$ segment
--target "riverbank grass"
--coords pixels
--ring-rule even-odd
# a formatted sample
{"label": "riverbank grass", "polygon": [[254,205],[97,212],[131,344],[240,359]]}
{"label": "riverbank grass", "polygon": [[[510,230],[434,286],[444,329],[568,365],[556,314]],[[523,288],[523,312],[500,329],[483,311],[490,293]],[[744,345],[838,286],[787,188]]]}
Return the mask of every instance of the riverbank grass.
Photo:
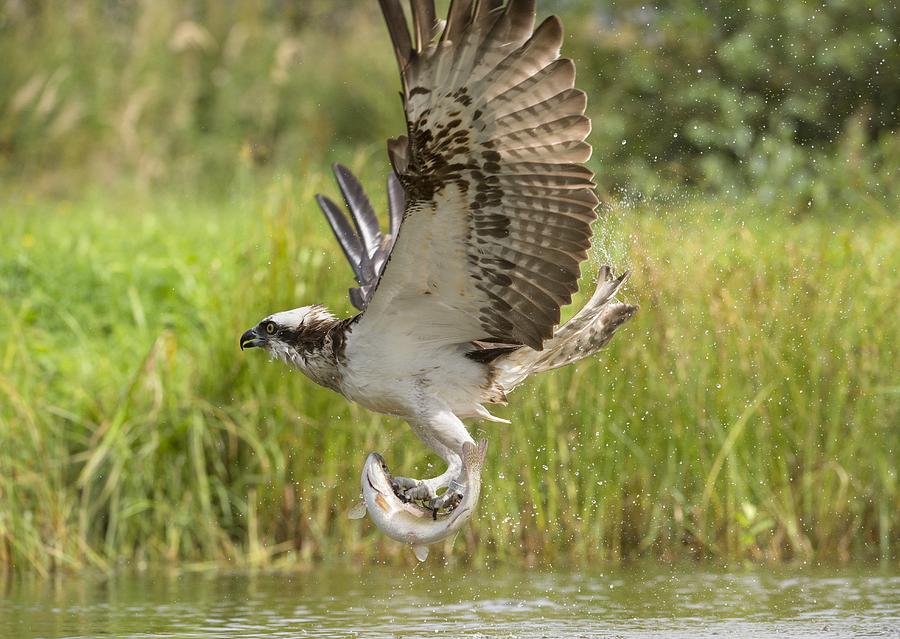
{"label": "riverbank grass", "polygon": [[[39,572],[164,561],[237,561],[255,564],[407,556],[368,524],[344,516],[358,495],[358,472],[368,451],[380,450],[398,473],[426,476],[442,470],[403,423],[364,411],[255,352],[240,353],[239,334],[269,312],[320,301],[346,315],[351,275],[311,195],[334,190],[325,173],[312,172],[301,181],[285,178],[222,200],[161,194],[84,196],[76,200],[35,199],[13,192],[0,201],[0,434],[0,565]],[[491,441],[481,504],[473,523],[457,540],[453,556],[532,563],[688,556],[741,560],[804,560],[897,559],[900,522],[897,475],[900,414],[898,378],[900,228],[877,202],[850,218],[788,218],[775,208],[706,200],[613,207],[598,224],[599,240],[584,276],[582,302],[601,262],[634,271],[624,297],[642,308],[601,356],[534,380],[512,394],[510,408],[496,411],[513,425],[474,423],[472,429]],[[367,189],[380,193],[380,180],[366,179]]]}

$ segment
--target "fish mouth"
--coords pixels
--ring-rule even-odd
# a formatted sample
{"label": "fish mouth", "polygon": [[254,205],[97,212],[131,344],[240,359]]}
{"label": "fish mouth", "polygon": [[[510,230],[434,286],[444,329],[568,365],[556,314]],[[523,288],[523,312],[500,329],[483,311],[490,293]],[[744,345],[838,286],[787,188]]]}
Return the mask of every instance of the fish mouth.
{"label": "fish mouth", "polygon": [[379,494],[382,494],[382,490],[381,492],[375,485],[372,480],[371,476],[370,471],[367,470],[366,475],[366,480],[370,488],[374,491]]}
{"label": "fish mouth", "polygon": [[379,453],[375,452],[371,452],[368,456],[366,462],[366,467],[375,466],[385,469],[386,465],[384,458]]}
{"label": "fish mouth", "polygon": [[387,465],[383,457],[378,452],[371,452],[366,461],[366,469],[376,469],[386,478],[390,478],[391,474]]}
{"label": "fish mouth", "polygon": [[385,494],[384,487],[389,487],[391,483],[391,475],[383,457],[376,452],[369,454],[365,464],[365,477],[367,482],[371,489],[381,494]]}

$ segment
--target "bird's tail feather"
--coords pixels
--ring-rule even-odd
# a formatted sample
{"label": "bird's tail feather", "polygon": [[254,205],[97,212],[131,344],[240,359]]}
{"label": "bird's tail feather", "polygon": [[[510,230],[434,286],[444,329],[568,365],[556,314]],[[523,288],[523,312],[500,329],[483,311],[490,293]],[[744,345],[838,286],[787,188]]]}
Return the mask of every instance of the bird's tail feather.
{"label": "bird's tail feather", "polygon": [[499,373],[497,380],[504,391],[509,392],[531,374],[558,368],[594,354],[607,345],[618,328],[635,314],[639,307],[615,301],[615,296],[631,274],[627,272],[615,278],[607,265],[600,268],[596,290],[591,298],[578,314],[557,329],[551,339],[545,341],[541,351],[525,348],[518,349],[502,357],[494,363]]}

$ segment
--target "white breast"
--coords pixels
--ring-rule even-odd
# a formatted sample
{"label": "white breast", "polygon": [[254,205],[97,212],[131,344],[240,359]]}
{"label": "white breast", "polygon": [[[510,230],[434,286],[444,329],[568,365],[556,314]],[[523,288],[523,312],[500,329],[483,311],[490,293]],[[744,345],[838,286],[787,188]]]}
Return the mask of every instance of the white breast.
{"label": "white breast", "polygon": [[464,357],[464,352],[460,346],[443,344],[437,346],[411,340],[399,343],[369,339],[355,331],[349,335],[346,343],[344,360],[340,366],[341,378],[341,391],[349,398],[372,410],[405,417],[420,414],[423,406],[431,406],[436,398],[460,417],[477,416],[487,372],[485,367]]}

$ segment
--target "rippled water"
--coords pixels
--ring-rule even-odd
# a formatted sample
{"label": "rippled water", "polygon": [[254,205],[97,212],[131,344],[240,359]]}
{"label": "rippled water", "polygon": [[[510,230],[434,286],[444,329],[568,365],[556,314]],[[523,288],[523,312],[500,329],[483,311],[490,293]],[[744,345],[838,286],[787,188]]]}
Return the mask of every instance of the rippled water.
{"label": "rippled water", "polygon": [[771,574],[766,572],[715,573],[692,566],[673,568],[638,567],[605,572],[543,572],[500,567],[476,570],[451,570],[428,564],[411,571],[375,567],[354,572],[320,569],[304,573],[141,575],[117,576],[107,579],[68,576],[55,581],[8,582],[0,602],[0,636],[9,639],[107,637],[149,638],[364,637],[616,637],[900,637],[900,575],[868,570]]}

